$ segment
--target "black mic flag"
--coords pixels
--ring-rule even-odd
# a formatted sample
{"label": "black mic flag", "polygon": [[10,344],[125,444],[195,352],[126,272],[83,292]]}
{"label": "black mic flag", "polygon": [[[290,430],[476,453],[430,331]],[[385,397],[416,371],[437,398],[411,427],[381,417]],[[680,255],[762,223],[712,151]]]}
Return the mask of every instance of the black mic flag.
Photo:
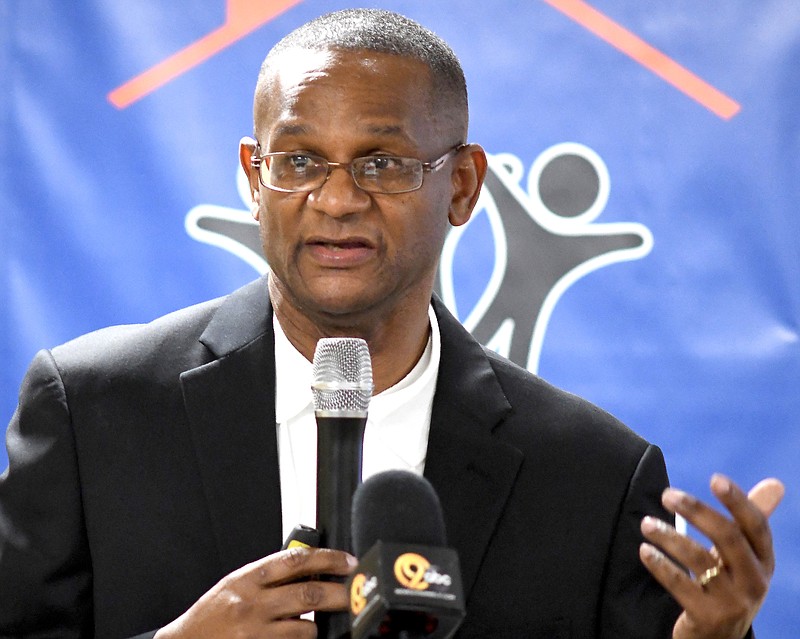
{"label": "black mic flag", "polygon": [[382,638],[389,639],[447,639],[454,634],[462,622],[465,612],[458,558],[454,550],[447,548],[444,521],[438,497],[430,484],[423,478],[407,471],[388,471],[374,476],[358,487],[353,500],[353,532],[354,550],[360,561],[355,573],[348,579],[352,639]]}

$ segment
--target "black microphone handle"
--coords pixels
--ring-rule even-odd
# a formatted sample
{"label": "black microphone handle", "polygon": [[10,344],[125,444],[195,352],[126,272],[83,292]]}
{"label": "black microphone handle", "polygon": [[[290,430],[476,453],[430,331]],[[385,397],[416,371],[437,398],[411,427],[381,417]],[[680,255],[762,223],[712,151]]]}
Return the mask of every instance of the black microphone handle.
{"label": "black microphone handle", "polygon": [[367,417],[340,417],[322,416],[318,413],[316,417],[317,423],[317,528],[321,535],[321,547],[344,550],[352,554],[351,514],[353,494],[361,482],[363,438]]}
{"label": "black microphone handle", "polygon": [[[334,417],[322,415],[318,411],[316,415],[317,427],[317,527],[320,533],[320,546],[353,552],[352,544],[351,515],[353,494],[361,481],[363,438],[367,417]],[[322,639],[338,639],[350,636],[350,620],[348,612],[326,612],[318,611],[315,615],[315,621],[318,628],[318,636]]]}

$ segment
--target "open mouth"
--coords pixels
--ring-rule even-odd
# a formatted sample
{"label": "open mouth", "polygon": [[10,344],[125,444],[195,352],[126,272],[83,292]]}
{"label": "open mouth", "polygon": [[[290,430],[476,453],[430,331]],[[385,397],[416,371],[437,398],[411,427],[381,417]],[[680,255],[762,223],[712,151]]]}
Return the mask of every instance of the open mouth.
{"label": "open mouth", "polygon": [[319,238],[308,241],[307,246],[315,257],[322,262],[334,263],[338,265],[356,264],[369,258],[373,253],[374,245],[364,238],[349,238],[340,240],[324,239]]}
{"label": "open mouth", "polygon": [[365,237],[356,236],[338,239],[319,237],[312,237],[307,241],[307,245],[321,247],[333,251],[342,251],[351,250],[370,249],[374,249],[374,244]]}

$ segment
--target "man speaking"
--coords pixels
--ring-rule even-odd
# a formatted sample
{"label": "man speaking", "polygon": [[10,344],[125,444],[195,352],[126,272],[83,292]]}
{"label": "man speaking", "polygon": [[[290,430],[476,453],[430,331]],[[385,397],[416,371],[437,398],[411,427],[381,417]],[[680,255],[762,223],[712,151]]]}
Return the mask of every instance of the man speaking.
{"label": "man speaking", "polygon": [[[467,141],[467,90],[460,65],[446,43],[416,23],[384,10],[348,10],[324,16],[289,34],[268,54],[258,79],[254,105],[254,136],[239,147],[270,274],[229,295],[141,325],[101,330],[35,356],[7,435],[10,468],[0,481],[0,637],[313,637],[317,627],[301,613],[344,610],[349,599],[341,581],[357,563],[343,550],[280,549],[288,529],[315,522],[315,429],[309,391],[313,351],[320,337],[360,337],[369,344],[374,384],[363,450],[364,476],[395,468],[424,473],[440,497],[450,545],[459,553],[466,606],[461,637],[657,637],[742,639],[764,599],[775,564],[767,516],[780,500],[783,486],[769,479],[747,497],[729,479],[715,475],[711,488],[729,512],[724,515],[678,490],[669,489],[661,452],[606,413],[480,347],[431,293],[447,229],[469,221],[487,166],[483,148]],[[710,549],[676,534],[669,521],[678,512],[710,539]]]}

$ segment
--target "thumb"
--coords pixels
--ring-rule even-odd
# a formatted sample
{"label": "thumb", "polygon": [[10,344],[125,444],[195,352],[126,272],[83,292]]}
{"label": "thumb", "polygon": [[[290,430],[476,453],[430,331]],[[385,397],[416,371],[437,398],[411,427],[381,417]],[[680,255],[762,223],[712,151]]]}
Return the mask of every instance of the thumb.
{"label": "thumb", "polygon": [[776,508],[784,496],[785,488],[782,482],[774,478],[767,478],[757,483],[748,493],[748,498],[765,516],[769,517]]}

